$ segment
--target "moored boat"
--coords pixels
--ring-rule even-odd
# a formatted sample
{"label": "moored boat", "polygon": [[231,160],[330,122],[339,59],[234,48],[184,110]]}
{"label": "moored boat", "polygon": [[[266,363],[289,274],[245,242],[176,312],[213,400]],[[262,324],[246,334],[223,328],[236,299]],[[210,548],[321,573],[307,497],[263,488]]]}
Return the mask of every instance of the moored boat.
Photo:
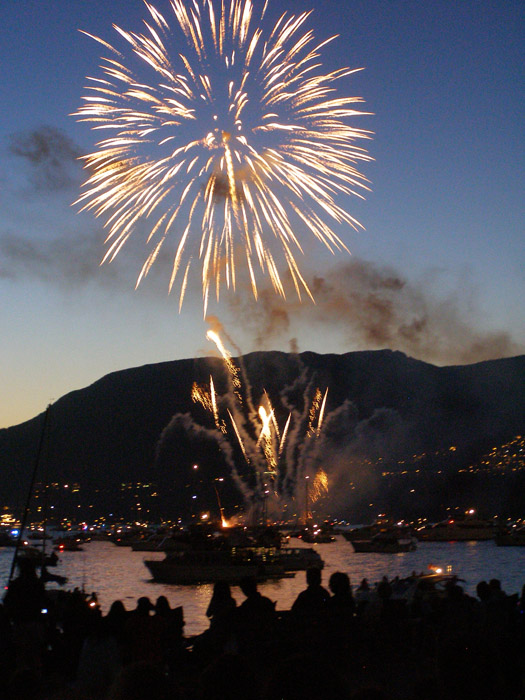
{"label": "moored boat", "polygon": [[83,551],[83,549],[80,545],[80,540],[76,537],[73,536],[69,537],[65,537],[54,540],[54,550],[61,552],[66,551],[70,552]]}
{"label": "moored boat", "polygon": [[525,525],[520,527],[510,527],[504,530],[498,532],[495,536],[495,542],[497,546],[525,546]]}
{"label": "moored boat", "polygon": [[273,558],[264,558],[253,552],[238,550],[212,550],[205,550],[173,551],[168,553],[164,560],[148,560],[144,562],[155,581],[172,584],[187,585],[225,581],[235,584],[245,577],[254,577],[260,580],[272,578],[281,578],[293,575],[287,573],[283,565]]}
{"label": "moored boat", "polygon": [[284,547],[275,551],[275,560],[284,566],[285,571],[296,571],[305,570],[311,567],[324,568],[324,562],[318,552],[312,548],[304,548]]}
{"label": "moored boat", "polygon": [[469,511],[464,518],[450,518],[430,526],[426,526],[418,530],[414,533],[418,540],[439,542],[450,541],[481,541],[494,539],[494,523],[490,520],[486,520],[476,517],[473,511]]}
{"label": "moored boat", "polygon": [[417,549],[417,541],[411,535],[401,535],[394,531],[388,531],[384,532],[379,532],[369,539],[355,540],[350,541],[353,548],[356,553],[397,553],[413,551]]}

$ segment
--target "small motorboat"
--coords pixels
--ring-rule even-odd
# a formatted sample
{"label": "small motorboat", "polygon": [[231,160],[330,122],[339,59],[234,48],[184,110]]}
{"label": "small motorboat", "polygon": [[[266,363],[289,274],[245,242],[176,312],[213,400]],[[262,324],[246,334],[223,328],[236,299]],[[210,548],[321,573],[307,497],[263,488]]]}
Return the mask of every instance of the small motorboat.
{"label": "small motorboat", "polygon": [[512,526],[500,531],[495,534],[495,542],[497,546],[525,546],[525,526]]}
{"label": "small motorboat", "polygon": [[83,551],[83,548],[80,546],[79,539],[75,537],[65,537],[54,540],[54,548],[56,551],[63,552],[65,551],[70,552]]}

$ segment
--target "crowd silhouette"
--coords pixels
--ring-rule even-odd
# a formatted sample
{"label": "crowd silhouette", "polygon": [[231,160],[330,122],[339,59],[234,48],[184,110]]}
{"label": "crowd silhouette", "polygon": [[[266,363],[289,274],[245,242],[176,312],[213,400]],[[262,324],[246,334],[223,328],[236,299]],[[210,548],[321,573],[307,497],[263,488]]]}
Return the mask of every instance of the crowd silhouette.
{"label": "crowd silhouette", "polygon": [[289,610],[278,610],[276,603],[260,593],[256,580],[247,577],[239,583],[243,599],[237,602],[228,583],[216,582],[206,614],[210,621],[208,629],[196,637],[185,637],[183,610],[161,596],[154,603],[147,597],[138,598],[135,609],[128,611],[118,599],[103,616],[95,595],[89,596],[78,590],[47,592],[33,565],[20,563],[18,576],[11,582],[0,606],[0,700],[363,700],[525,700],[525,585],[520,594],[506,595],[497,579],[479,582],[475,597],[466,594],[457,579],[450,578],[441,592],[430,578],[413,575],[413,594],[403,597],[398,594],[406,581],[383,579],[373,587],[364,578],[354,593],[347,573],[335,571],[324,588],[321,569],[306,570],[306,585]]}

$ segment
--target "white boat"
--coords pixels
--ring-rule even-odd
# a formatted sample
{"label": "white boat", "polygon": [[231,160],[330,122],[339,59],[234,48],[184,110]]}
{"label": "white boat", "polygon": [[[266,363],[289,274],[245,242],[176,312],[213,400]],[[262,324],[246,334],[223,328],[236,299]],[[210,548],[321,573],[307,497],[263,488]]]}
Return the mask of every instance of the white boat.
{"label": "white boat", "polygon": [[419,541],[432,541],[436,542],[453,541],[480,541],[489,540],[494,538],[494,525],[492,521],[480,519],[471,514],[463,518],[451,518],[415,531],[415,535]]}

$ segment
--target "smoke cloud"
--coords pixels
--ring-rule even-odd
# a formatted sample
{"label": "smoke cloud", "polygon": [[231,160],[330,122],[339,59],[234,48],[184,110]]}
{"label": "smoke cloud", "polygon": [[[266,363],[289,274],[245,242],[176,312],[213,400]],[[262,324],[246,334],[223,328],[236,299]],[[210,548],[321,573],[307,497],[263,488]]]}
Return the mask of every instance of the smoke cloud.
{"label": "smoke cloud", "polygon": [[[312,275],[307,281],[315,299],[315,305],[309,300],[300,302],[291,287],[285,301],[269,288],[261,289],[257,303],[247,294],[238,294],[230,297],[230,307],[247,332],[251,332],[254,346],[261,349],[294,331],[296,324],[307,325],[310,330],[322,332],[324,328],[337,328],[343,335],[349,351],[387,348],[401,351],[410,356],[437,364],[463,364],[520,354],[525,350],[506,332],[486,332],[475,327],[461,311],[455,297],[436,298],[429,289],[409,281],[393,268],[377,267],[368,261],[354,259],[331,269],[324,277]],[[297,348],[295,337],[291,342]]]}
{"label": "smoke cloud", "polygon": [[22,276],[29,276],[47,282],[69,287],[82,285],[97,277],[115,281],[114,270],[104,276],[100,274],[99,259],[99,242],[95,236],[78,235],[58,236],[50,240],[39,240],[10,233],[0,234],[0,278],[13,279]]}
{"label": "smoke cloud", "polygon": [[80,150],[75,143],[61,131],[51,126],[42,126],[37,129],[29,132],[21,132],[10,137],[10,153],[24,160],[30,167],[29,179],[32,185],[38,190],[48,191],[63,190],[79,183],[81,176],[81,166],[78,159],[81,155]]}
{"label": "smoke cloud", "polygon": [[181,437],[190,442],[198,443],[202,445],[211,444],[217,446],[221,452],[225,462],[231,470],[231,475],[239,491],[248,503],[252,494],[245,482],[238,473],[233,456],[233,452],[230,442],[219,430],[207,428],[195,422],[190,413],[185,414],[175,414],[160,435],[156,448],[156,461],[160,460],[165,453],[170,459],[174,452],[178,453],[180,449],[180,443]]}

